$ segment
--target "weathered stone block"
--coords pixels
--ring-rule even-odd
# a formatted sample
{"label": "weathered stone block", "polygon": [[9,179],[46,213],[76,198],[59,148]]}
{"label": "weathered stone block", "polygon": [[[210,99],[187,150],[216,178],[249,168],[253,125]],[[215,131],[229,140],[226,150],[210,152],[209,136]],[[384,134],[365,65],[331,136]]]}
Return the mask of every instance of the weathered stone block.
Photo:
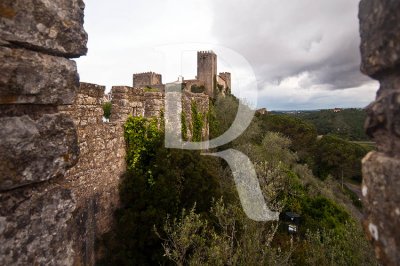
{"label": "weathered stone block", "polygon": [[58,187],[49,186],[45,189],[38,190],[34,188],[30,187],[5,193],[0,193],[0,265],[72,265],[74,255],[72,235],[76,229],[72,218],[72,214],[75,209],[75,201],[70,190]]}
{"label": "weathered stone block", "polygon": [[371,152],[363,160],[363,182],[362,186],[363,200],[365,208],[366,219],[364,221],[364,225],[369,238],[373,240],[375,245],[375,251],[378,258],[386,265],[397,265],[400,260],[400,254],[397,249],[400,245],[400,235],[398,232],[400,225],[400,160],[389,157],[383,153]]}
{"label": "weathered stone block", "polygon": [[114,96],[115,98],[114,94],[126,94],[128,91],[128,87],[124,86],[113,86],[112,89],[113,98]]}
{"label": "weathered stone block", "polygon": [[152,99],[146,99],[146,106],[151,108],[154,107],[154,108],[163,106],[164,102],[164,99],[162,98],[158,99],[154,98]]}
{"label": "weathered stone block", "polygon": [[38,120],[33,120],[27,116],[15,117],[8,117],[0,118],[0,191],[11,189],[22,186],[47,180],[64,174],[66,170],[77,162],[79,151],[77,136],[73,122],[66,114],[48,114],[43,116]]}
{"label": "weathered stone block", "polygon": [[65,57],[78,57],[87,53],[86,45],[87,41],[87,35],[83,28],[84,8],[84,4],[82,0],[59,0],[55,1],[41,0],[25,1],[27,0],[2,0],[0,4],[0,39],[3,44],[22,47],[27,47],[34,50]]}
{"label": "weathered stone block", "polygon": [[0,47],[0,74],[0,104],[30,103],[39,104],[70,104],[74,101],[75,93],[79,86],[79,77],[77,73],[76,63],[74,61],[59,57],[52,56],[23,49],[15,49],[4,47]]}
{"label": "weathered stone block", "polygon": [[374,76],[383,70],[392,68],[400,64],[400,8],[400,1],[386,0],[361,0],[359,7],[360,30],[361,40],[361,44],[360,46],[362,58],[361,69],[366,75]]}
{"label": "weathered stone block", "polygon": [[367,120],[365,124],[367,134],[376,141],[376,145],[379,151],[396,156],[400,157],[400,74],[393,73],[383,76],[380,81],[381,86],[378,92],[376,101],[369,105],[367,109]]}
{"label": "weathered stone block", "polygon": [[104,97],[105,86],[89,83],[81,82],[80,84],[79,91],[80,95],[84,95],[85,97],[89,96],[91,98],[102,99],[103,95]]}

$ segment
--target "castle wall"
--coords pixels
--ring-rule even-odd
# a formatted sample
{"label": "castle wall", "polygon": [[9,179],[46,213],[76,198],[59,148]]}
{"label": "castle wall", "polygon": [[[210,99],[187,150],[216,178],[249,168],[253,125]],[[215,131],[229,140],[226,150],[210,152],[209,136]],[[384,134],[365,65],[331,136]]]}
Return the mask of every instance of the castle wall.
{"label": "castle wall", "polygon": [[227,72],[223,72],[219,73],[219,76],[223,79],[225,80],[226,84],[226,85],[228,88],[227,93],[231,94],[231,73]]}
{"label": "castle wall", "polygon": [[218,75],[217,78],[217,84],[222,85],[225,89],[227,87],[227,83],[226,82],[223,78]]}
{"label": "castle wall", "polygon": [[191,92],[191,88],[193,85],[200,86],[205,86],[204,82],[198,80],[192,79],[194,80],[185,80],[183,81],[184,87],[184,89]]}
{"label": "castle wall", "polygon": [[160,92],[165,92],[165,86],[164,84],[156,85],[152,84],[154,85],[151,85],[152,90],[153,89],[156,89]]}
{"label": "castle wall", "polygon": [[[125,144],[122,123],[106,123],[102,122],[103,112],[102,107],[105,87],[86,83],[82,83],[72,104],[58,107],[59,112],[72,118],[76,130],[80,153],[77,164],[64,173],[62,177],[52,181],[31,186],[26,186],[20,189],[1,194],[1,217],[5,217],[0,228],[2,232],[1,236],[2,250],[6,254],[1,254],[0,259],[3,265],[14,264],[45,264],[53,261],[58,265],[94,265],[96,257],[95,246],[96,239],[111,228],[113,220],[113,212],[119,205],[118,185],[122,174],[125,170]],[[112,109],[119,109],[116,105]]]}
{"label": "castle wall", "polygon": [[112,103],[118,105],[117,109],[113,109],[111,113],[110,121],[116,121],[123,122],[127,119],[129,115],[135,116],[152,117],[159,117],[164,108],[164,94],[161,92],[147,92],[141,88],[136,88],[125,86],[117,86],[112,88]]}
{"label": "castle wall", "polygon": [[159,117],[161,113],[164,109],[164,94],[160,92],[145,92],[144,95],[144,116],[147,117]]}
{"label": "castle wall", "polygon": [[188,125],[188,129],[187,134],[189,141],[192,137],[192,129],[190,125],[192,124],[192,111],[191,106],[192,102],[195,102],[198,110],[200,112],[203,114],[203,122],[204,126],[202,130],[202,140],[208,140],[209,136],[209,126],[207,118],[207,114],[209,109],[209,98],[206,94],[192,93],[187,91],[183,91],[182,98],[182,110],[186,115],[186,125]]}
{"label": "castle wall", "polygon": [[[129,115],[136,116],[141,116],[149,118],[152,117],[159,117],[165,109],[165,94],[160,92],[146,92],[144,89],[134,88],[126,86],[116,86],[112,88],[112,108],[110,122],[118,122],[122,123],[126,121]],[[207,117],[207,113],[209,108],[209,99],[207,95],[203,94],[189,92],[184,90],[182,94],[182,108],[186,115],[187,119],[186,123],[189,125],[192,123],[191,110],[191,105],[192,101],[196,102],[198,107],[198,111],[203,113],[204,124],[203,133],[203,139],[208,139],[209,133]],[[188,137],[191,138],[192,134],[190,128],[188,128]]]}
{"label": "castle wall", "polygon": [[[65,174],[65,185],[70,189],[75,199],[75,208],[72,218],[75,223],[71,223],[70,229],[76,231],[72,247],[75,253],[74,263],[94,265],[95,261],[95,240],[110,229],[113,221],[113,214],[119,203],[118,187],[121,175],[125,172],[125,143],[123,135],[123,124],[117,122],[103,123],[103,111],[102,107],[105,87],[86,83],[81,83],[75,100],[73,104],[62,108],[61,112],[69,114],[73,119],[77,129],[80,154],[78,163]],[[111,109],[119,109],[114,104]]]}
{"label": "castle wall", "polygon": [[375,246],[375,253],[383,265],[398,265],[400,261],[400,235],[399,231],[400,225],[400,114],[400,28],[400,2],[385,0],[380,1],[362,0],[359,6],[360,32],[361,40],[360,48],[361,52],[361,69],[363,73],[375,79],[379,80],[380,84],[376,99],[367,109],[368,116],[365,126],[367,134],[376,142],[376,151],[369,153],[363,160],[363,181],[362,185],[364,213],[365,211],[364,225],[366,233]]}
{"label": "castle wall", "polygon": [[135,116],[144,116],[145,112],[143,98],[144,100],[144,90],[142,89],[125,86],[113,86],[111,91],[112,97],[112,108],[111,113],[110,122],[117,122],[124,123],[130,115]]}

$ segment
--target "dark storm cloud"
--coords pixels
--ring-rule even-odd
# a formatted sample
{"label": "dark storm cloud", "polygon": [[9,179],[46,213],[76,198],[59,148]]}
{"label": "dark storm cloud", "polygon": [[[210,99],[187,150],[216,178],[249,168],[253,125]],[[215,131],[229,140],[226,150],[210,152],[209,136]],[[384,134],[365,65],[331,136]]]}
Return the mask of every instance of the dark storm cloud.
{"label": "dark storm cloud", "polygon": [[278,0],[249,0],[245,1],[239,0],[226,1],[218,0],[212,2],[214,13],[213,34],[220,43],[237,51],[247,58],[253,67],[262,86],[269,83],[278,83],[285,78],[307,72],[310,78],[310,82],[315,85],[323,85],[330,89],[340,89],[356,87],[371,81],[359,72],[360,59],[359,54],[359,41],[357,11],[359,0],[304,0],[300,1]]}

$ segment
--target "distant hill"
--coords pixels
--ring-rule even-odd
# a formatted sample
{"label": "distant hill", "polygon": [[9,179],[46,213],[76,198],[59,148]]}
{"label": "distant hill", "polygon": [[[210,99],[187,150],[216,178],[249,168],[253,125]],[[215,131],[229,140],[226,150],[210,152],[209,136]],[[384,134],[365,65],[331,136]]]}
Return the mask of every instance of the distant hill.
{"label": "distant hill", "polygon": [[366,112],[362,109],[351,108],[349,109],[332,109],[313,111],[303,111],[281,112],[288,115],[292,115],[310,122],[315,125],[316,128],[319,135],[333,134],[341,137],[348,140],[355,141],[368,141],[369,139],[364,132],[364,122],[366,118]]}

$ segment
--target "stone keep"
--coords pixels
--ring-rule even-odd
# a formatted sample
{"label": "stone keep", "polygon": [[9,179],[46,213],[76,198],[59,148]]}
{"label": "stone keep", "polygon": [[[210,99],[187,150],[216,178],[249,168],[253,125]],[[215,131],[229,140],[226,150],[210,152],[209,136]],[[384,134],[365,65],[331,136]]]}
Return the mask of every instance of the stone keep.
{"label": "stone keep", "polygon": [[197,80],[198,80],[204,84],[205,88],[205,93],[210,97],[214,97],[214,91],[216,87],[217,67],[217,57],[215,53],[211,51],[199,51],[197,54]]}

